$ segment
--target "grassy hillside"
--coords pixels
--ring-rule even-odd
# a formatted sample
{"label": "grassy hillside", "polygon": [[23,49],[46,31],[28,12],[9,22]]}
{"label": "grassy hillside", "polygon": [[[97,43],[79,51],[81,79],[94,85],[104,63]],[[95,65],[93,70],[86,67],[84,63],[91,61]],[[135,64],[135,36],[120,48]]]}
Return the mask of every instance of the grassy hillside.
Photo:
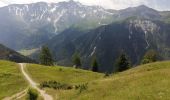
{"label": "grassy hillside", "polygon": [[52,80],[56,80],[57,82],[61,82],[69,84],[81,84],[89,82],[88,83],[87,88],[80,92],[80,90],[79,89],[63,90],[57,90],[46,88],[46,89],[54,98],[58,98],[61,100],[113,100],[111,99],[120,100],[169,100],[170,98],[169,94],[170,94],[170,62],[156,62],[158,63],[154,63],[140,66],[137,67],[124,72],[115,74],[110,76],[106,78],[102,77],[105,76],[102,74],[94,73],[86,71],[73,69],[72,68],[52,67],[45,67],[38,65],[29,65],[27,66],[27,70],[33,78],[35,80],[40,83],[44,81]]}
{"label": "grassy hillside", "polygon": [[86,82],[93,81],[93,80],[102,78],[105,75],[98,73],[92,73],[94,72],[78,69],[65,67],[57,66],[49,67],[40,65],[32,64],[27,64],[27,69],[26,69],[29,74],[33,77],[33,79],[39,83],[46,81],[54,80],[59,82],[73,84],[83,83]]}
{"label": "grassy hillside", "polygon": [[5,97],[7,97],[19,92],[22,91],[27,88],[27,83],[20,72],[20,70],[18,64],[12,62],[4,61],[0,61],[0,100]]}
{"label": "grassy hillside", "polygon": [[[169,97],[170,91],[170,61],[160,62],[143,65],[131,69],[124,72],[114,74],[105,78],[104,75],[105,74],[95,73],[88,71],[78,69],[61,67],[59,66],[51,67],[39,65],[31,64],[27,64],[26,69],[25,69],[33,79],[36,82],[41,84],[46,81],[55,81],[60,83],[69,85],[74,87],[67,89],[61,89],[47,88],[43,88],[51,95],[56,99],[63,100],[119,100],[170,100],[170,95]],[[27,87],[27,83],[24,79],[19,69],[18,64],[12,62],[4,61],[0,61],[0,99],[5,97],[10,96],[23,90]],[[76,89],[76,86],[82,87]]]}

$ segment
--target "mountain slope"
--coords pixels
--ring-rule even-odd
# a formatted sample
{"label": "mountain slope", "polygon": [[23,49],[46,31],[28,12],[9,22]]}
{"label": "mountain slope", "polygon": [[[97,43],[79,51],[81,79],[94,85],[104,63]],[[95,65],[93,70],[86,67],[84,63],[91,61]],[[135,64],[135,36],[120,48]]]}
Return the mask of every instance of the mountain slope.
{"label": "mountain slope", "polygon": [[16,62],[29,62],[27,63],[31,62],[34,63],[32,62],[36,62],[34,61],[29,58],[22,55],[18,53],[13,50],[10,49],[6,47],[1,44],[0,45],[0,59],[3,60],[8,60]]}
{"label": "mountain slope", "polygon": [[[109,25],[102,26],[98,28],[85,33],[84,32],[78,33],[76,33],[80,35],[75,37],[74,38],[76,32],[74,32],[70,33],[66,31],[52,39],[47,44],[51,49],[55,55],[54,55],[59,64],[65,65],[67,64],[71,64],[71,59],[73,54],[76,52],[80,53],[81,58],[83,63],[83,68],[89,69],[92,58],[96,56],[99,63],[100,68],[99,66],[100,71],[105,72],[110,71],[114,71],[115,69],[114,63],[116,59],[120,54],[123,51],[127,54],[132,62],[132,64],[139,64],[145,52],[150,49],[153,49],[159,52],[160,55],[165,59],[169,59],[170,56],[169,51],[170,46],[169,43],[169,34],[170,30],[169,29],[170,25],[160,21],[154,20],[153,21],[148,19],[132,17],[122,21],[115,22]],[[73,37],[71,38],[66,38],[68,37]],[[59,43],[59,38],[61,39]]]}
{"label": "mountain slope", "polygon": [[70,28],[64,31],[47,42],[47,44],[53,52],[55,59],[59,64],[64,65],[72,65],[72,57],[75,52],[79,53],[81,57],[83,65],[83,69],[84,68],[89,70],[92,59],[96,56],[99,63],[99,70],[103,72],[111,72],[115,70],[114,64],[116,59],[120,54],[123,51],[128,55],[133,65],[139,64],[144,54],[147,50],[152,49],[159,52],[163,59],[169,59],[170,56],[169,51],[169,34],[170,30],[169,29],[170,25],[163,20],[168,19],[168,13],[164,14],[160,12],[142,5],[137,7],[129,8],[118,11],[114,11],[114,22],[109,25],[104,25],[95,29],[90,30],[86,31],[82,31],[76,28]]}
{"label": "mountain slope", "polygon": [[147,7],[143,5],[138,7],[129,8],[121,10],[108,10],[98,6],[90,6],[82,5],[81,3],[73,1],[68,1],[70,2],[50,3],[41,2],[30,4],[11,5],[4,7],[0,8],[0,22],[1,20],[0,28],[0,32],[1,36],[0,39],[0,43],[2,43],[13,49],[17,50],[26,49],[32,49],[37,48],[39,47],[50,39],[57,34],[59,34],[64,31],[64,30],[69,28],[72,27],[78,28],[82,30],[87,30],[96,28],[100,26],[109,24],[113,22],[123,20],[129,17],[133,17],[134,16],[151,20],[168,20],[169,17],[167,16],[163,13]]}
{"label": "mountain slope", "polygon": [[7,45],[7,46],[16,50],[25,49],[29,49],[36,48],[40,46],[55,35],[58,34],[71,26],[78,27],[83,30],[87,30],[93,28],[95,28],[103,24],[107,24],[111,22],[112,20],[113,13],[110,12],[103,8],[95,6],[86,6],[79,3],[80,2],[68,1],[70,2],[51,3],[51,4],[43,2],[36,3],[30,4],[15,5],[11,5],[1,8],[0,9],[0,22],[1,20],[0,28],[0,32],[1,36],[0,39],[0,43]]}

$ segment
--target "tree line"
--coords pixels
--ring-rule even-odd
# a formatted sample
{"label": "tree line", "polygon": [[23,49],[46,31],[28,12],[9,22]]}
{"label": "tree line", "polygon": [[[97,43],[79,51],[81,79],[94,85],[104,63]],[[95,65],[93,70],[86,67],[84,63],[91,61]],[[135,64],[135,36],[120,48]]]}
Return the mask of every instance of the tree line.
{"label": "tree line", "polygon": [[[116,60],[114,65],[112,66],[116,67],[116,72],[121,72],[126,70],[132,67],[132,65],[131,61],[128,56],[125,52],[122,52]],[[52,54],[47,46],[43,46],[41,49],[40,56],[40,64],[50,66],[54,65],[54,61],[52,55]],[[159,54],[154,50],[148,50],[143,57],[142,61],[141,59],[141,64],[145,64],[155,62],[161,58],[157,55]],[[75,68],[81,68],[82,64],[81,58],[79,54],[76,52],[73,56],[72,61],[74,65]],[[93,58],[91,62],[91,70],[95,72],[99,72],[99,64],[96,56],[94,57]]]}

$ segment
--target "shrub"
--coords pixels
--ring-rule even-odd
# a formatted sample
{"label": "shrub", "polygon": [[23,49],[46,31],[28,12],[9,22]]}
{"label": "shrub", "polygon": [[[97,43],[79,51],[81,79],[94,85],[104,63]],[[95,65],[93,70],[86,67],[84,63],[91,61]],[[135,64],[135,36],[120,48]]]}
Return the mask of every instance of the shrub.
{"label": "shrub", "polygon": [[59,68],[60,73],[62,71],[64,70],[61,68]]}
{"label": "shrub", "polygon": [[111,76],[110,75],[107,71],[104,76],[104,78]]}
{"label": "shrub", "polygon": [[141,64],[145,64],[155,62],[159,60],[160,58],[160,57],[157,51],[153,50],[148,50],[145,54],[141,62]]}
{"label": "shrub", "polygon": [[40,88],[51,88],[59,90],[61,89],[64,90],[68,90],[74,88],[72,86],[67,84],[61,83],[54,81],[44,81],[46,82],[42,82],[40,85]]}
{"label": "shrub", "polygon": [[80,91],[78,92],[81,93],[86,90],[87,90],[88,86],[88,83],[86,83],[84,84],[77,85],[76,84],[75,89]]}
{"label": "shrub", "polygon": [[27,95],[28,93],[28,100],[37,100],[38,96],[38,91],[32,88],[29,88],[28,91]]}

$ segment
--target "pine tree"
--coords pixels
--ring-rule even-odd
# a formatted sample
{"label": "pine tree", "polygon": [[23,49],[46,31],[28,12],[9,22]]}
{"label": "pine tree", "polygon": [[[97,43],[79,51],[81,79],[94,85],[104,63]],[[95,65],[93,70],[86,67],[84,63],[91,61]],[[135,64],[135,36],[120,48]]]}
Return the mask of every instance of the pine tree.
{"label": "pine tree", "polygon": [[53,60],[52,55],[48,47],[47,46],[43,46],[40,53],[40,62],[41,64],[49,66],[53,65]]}
{"label": "pine tree", "polygon": [[98,72],[98,63],[95,57],[92,62],[92,71],[97,72]]}
{"label": "pine tree", "polygon": [[81,66],[81,60],[79,54],[76,52],[73,56],[73,63],[76,68],[80,68]]}
{"label": "pine tree", "polygon": [[116,62],[117,71],[120,72],[127,70],[130,66],[130,61],[129,61],[127,56],[125,55],[127,54],[122,53],[118,58]]}

